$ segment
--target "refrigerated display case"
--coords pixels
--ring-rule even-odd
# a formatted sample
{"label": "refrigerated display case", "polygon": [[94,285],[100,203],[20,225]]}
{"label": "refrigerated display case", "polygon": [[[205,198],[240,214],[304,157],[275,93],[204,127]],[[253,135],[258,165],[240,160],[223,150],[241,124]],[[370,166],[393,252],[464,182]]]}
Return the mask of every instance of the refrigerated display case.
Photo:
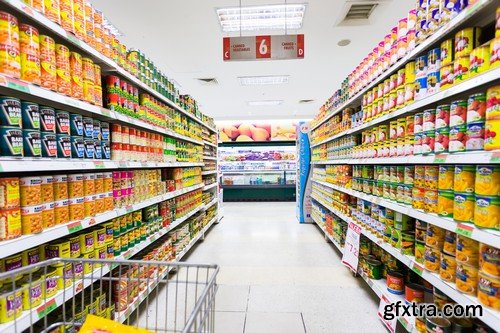
{"label": "refrigerated display case", "polygon": [[296,153],[294,143],[281,143],[278,145],[269,143],[243,147],[237,145],[226,144],[220,148],[220,168],[222,180],[222,186],[225,191],[225,201],[243,201],[247,200],[252,201],[295,201],[296,166]]}

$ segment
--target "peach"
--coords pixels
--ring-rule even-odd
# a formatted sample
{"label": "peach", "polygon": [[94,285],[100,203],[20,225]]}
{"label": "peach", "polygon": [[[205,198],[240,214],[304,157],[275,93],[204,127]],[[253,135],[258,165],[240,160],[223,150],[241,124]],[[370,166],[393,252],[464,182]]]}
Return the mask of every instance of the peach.
{"label": "peach", "polygon": [[231,140],[227,134],[225,132],[221,131],[219,135],[221,141],[224,142],[230,142]]}
{"label": "peach", "polygon": [[265,129],[261,128],[254,128],[252,132],[252,136],[253,140],[258,141],[267,141],[269,137],[269,134]]}
{"label": "peach", "polygon": [[238,142],[249,142],[254,141],[253,139],[246,135],[241,135],[237,137],[235,141]]}
{"label": "peach", "polygon": [[238,130],[235,126],[229,125],[231,126],[227,126],[223,127],[223,130],[230,139],[232,140],[236,139],[239,135],[240,134]]}
{"label": "peach", "polygon": [[252,133],[255,128],[252,124],[241,124],[238,129],[240,134],[241,135],[245,135],[249,137],[253,136],[252,135]]}

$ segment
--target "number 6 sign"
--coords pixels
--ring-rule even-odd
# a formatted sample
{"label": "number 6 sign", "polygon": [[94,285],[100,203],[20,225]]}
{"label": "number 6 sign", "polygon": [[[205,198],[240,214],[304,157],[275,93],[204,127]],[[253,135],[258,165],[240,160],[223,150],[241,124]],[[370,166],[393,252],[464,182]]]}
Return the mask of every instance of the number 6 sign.
{"label": "number 6 sign", "polygon": [[267,58],[271,58],[271,36],[256,36],[256,58],[259,59]]}

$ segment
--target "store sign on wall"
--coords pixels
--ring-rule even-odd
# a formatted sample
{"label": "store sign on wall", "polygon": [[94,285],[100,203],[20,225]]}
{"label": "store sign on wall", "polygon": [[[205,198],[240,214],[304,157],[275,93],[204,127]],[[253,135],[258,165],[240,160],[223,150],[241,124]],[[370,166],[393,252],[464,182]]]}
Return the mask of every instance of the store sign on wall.
{"label": "store sign on wall", "polygon": [[297,35],[278,35],[256,36],[232,37],[225,37],[223,40],[223,61],[229,61],[256,60],[273,60],[296,59],[304,59],[304,34]]}

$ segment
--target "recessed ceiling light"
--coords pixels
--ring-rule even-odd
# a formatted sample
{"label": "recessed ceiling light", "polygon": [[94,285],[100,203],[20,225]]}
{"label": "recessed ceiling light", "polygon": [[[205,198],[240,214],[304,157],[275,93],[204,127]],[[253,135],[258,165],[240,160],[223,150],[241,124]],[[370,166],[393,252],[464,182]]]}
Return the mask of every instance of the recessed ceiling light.
{"label": "recessed ceiling light", "polygon": [[215,9],[223,32],[227,32],[260,30],[291,29],[296,30],[302,27],[306,4],[288,4],[286,5],[247,6],[239,7],[228,7]]}
{"label": "recessed ceiling light", "polygon": [[342,47],[345,46],[349,45],[351,42],[351,40],[347,39],[342,39],[344,40],[340,40],[337,44],[337,45]]}
{"label": "recessed ceiling light", "polygon": [[277,75],[273,76],[248,76],[238,77],[242,86],[257,85],[266,85],[287,84],[289,81],[289,76],[287,75]]}
{"label": "recessed ceiling light", "polygon": [[283,100],[262,100],[260,101],[247,101],[247,104],[250,106],[275,106],[283,104]]}

